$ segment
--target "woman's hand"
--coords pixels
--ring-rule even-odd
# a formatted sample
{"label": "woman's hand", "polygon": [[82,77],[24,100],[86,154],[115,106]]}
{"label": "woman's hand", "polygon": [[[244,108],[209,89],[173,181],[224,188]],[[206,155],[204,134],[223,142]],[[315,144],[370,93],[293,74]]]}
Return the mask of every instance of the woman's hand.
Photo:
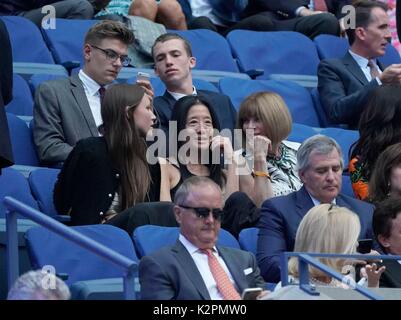
{"label": "woman's hand", "polygon": [[361,277],[364,277],[368,279],[368,287],[379,287],[379,281],[382,274],[385,270],[385,266],[383,266],[379,268],[378,267],[374,262],[372,265],[368,264],[360,270]]}

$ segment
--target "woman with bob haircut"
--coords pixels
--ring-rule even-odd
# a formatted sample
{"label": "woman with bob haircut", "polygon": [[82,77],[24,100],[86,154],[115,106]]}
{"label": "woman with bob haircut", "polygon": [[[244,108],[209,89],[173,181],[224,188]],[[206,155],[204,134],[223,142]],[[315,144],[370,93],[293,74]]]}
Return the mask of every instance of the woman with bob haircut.
{"label": "woman with bob haircut", "polygon": [[125,214],[125,210],[140,202],[159,201],[164,199],[160,197],[162,184],[161,179],[160,164],[149,165],[146,158],[147,145],[145,139],[146,135],[152,131],[152,127],[156,118],[154,114],[151,99],[139,85],[123,84],[115,84],[108,87],[102,102],[101,112],[103,123],[99,130],[103,136],[86,138],[78,142],[68,157],[58,177],[54,191],[54,203],[59,213],[70,214],[72,225],[80,225],[104,223],[109,223],[125,229],[129,214]]}
{"label": "woman with bob haircut", "polygon": [[386,148],[380,155],[377,160],[369,182],[369,200],[375,204],[377,204],[388,198],[401,198],[401,143],[397,143]]}
{"label": "woman with bob haircut", "polygon": [[[347,208],[337,206],[333,204],[320,204],[310,209],[301,221],[297,231],[294,248],[294,252],[322,253],[355,254],[358,243],[358,237],[360,233],[360,221],[357,215]],[[311,266],[309,270],[312,284],[338,287],[342,287],[342,282],[333,279],[321,271]],[[380,277],[385,268],[383,267],[379,268],[374,264],[370,265],[365,265],[365,269],[361,273],[367,277],[368,287],[378,287]],[[350,261],[343,259],[318,258],[319,261],[337,271],[342,273],[350,271]],[[299,279],[298,260],[296,257],[291,257],[288,263],[288,273],[295,279]]]}
{"label": "woman with bob haircut", "polygon": [[292,129],[292,120],[291,115],[283,99],[278,94],[271,92],[258,92],[249,96],[242,102],[239,110],[237,128],[242,129],[242,144],[245,148],[238,151],[241,156],[247,160],[245,166],[247,174],[240,176],[240,182],[243,186],[247,185],[250,190],[261,190],[258,197],[255,202],[259,207],[263,201],[270,197],[288,194],[301,188],[302,183],[297,173],[296,168],[297,163],[296,156],[299,144],[293,142],[285,141]]}

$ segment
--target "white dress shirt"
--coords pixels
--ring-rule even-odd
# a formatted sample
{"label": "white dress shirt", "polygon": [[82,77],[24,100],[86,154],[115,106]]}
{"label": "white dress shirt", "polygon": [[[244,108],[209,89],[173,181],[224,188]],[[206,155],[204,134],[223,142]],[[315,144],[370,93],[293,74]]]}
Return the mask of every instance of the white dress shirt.
{"label": "white dress shirt", "polygon": [[98,128],[102,123],[101,110],[100,95],[98,90],[101,86],[95,81],[91,78],[81,69],[78,75],[82,82],[85,93],[95,122]]}
{"label": "white dress shirt", "polygon": [[[173,97],[176,101],[177,101],[183,97],[187,96],[187,94],[178,93],[172,92],[167,90],[169,94],[170,93]],[[195,87],[193,85],[193,90],[192,95],[197,95],[197,91]]]}
{"label": "white dress shirt", "polygon": [[[201,250],[195,246],[190,242],[181,234],[179,236],[179,241],[182,243],[193,259],[197,268],[201,275],[212,300],[222,300],[223,298],[218,289],[215,281],[209,267],[207,255],[199,251]],[[224,261],[218,253],[218,252],[215,246],[213,249],[213,253],[216,257],[236,289],[238,292],[238,289],[230,272],[229,271],[227,266]]]}
{"label": "white dress shirt", "polygon": [[[369,60],[349,50],[349,52],[354,59],[357,63],[361,69],[364,74],[366,78],[369,82],[373,79],[372,78],[370,71],[370,67],[368,65]],[[378,66],[376,60],[377,59],[373,59],[373,62],[379,73],[380,75],[382,72]],[[379,84],[380,85],[382,84],[379,78],[376,78],[376,80]]]}

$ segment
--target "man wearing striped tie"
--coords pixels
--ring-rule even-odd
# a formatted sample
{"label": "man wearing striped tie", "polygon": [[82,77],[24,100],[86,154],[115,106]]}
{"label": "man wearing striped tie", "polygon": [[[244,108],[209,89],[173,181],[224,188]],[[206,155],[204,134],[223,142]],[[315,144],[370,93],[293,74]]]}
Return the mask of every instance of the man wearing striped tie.
{"label": "man wearing striped tie", "polygon": [[139,265],[139,278],[141,286],[141,298],[156,300],[239,300],[243,291],[248,288],[264,288],[265,284],[257,265],[255,257],[251,253],[237,249],[216,245],[221,223],[223,199],[220,187],[207,177],[194,176],[185,180],[176,193],[174,200],[175,205],[174,212],[177,220],[180,225],[180,234],[175,245],[163,248],[148,256],[143,257]]}

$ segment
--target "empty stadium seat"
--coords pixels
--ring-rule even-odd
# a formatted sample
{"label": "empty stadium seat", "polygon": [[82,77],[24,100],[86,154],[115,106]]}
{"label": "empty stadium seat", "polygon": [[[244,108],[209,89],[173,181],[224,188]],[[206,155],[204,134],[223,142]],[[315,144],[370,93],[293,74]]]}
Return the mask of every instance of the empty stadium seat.
{"label": "empty stadium seat", "polygon": [[33,112],[33,103],[34,105],[33,99],[30,88],[29,88],[28,84],[24,78],[19,75],[14,73],[13,76],[13,98],[10,103],[6,105],[6,112],[16,114],[14,115],[28,116],[32,116]]}
{"label": "empty stadium seat", "polygon": [[255,227],[251,228],[247,228],[240,231],[238,240],[241,248],[246,251],[248,251],[256,255],[257,247],[257,241],[259,229]]}
{"label": "empty stadium seat", "polygon": [[351,179],[350,181],[350,176],[348,175],[343,174],[342,177],[342,186],[341,193],[347,195],[347,196],[355,198],[354,192],[352,188]]}
{"label": "empty stadium seat", "polygon": [[268,79],[271,74],[316,75],[319,58],[314,43],[308,38],[300,33],[288,31],[268,32],[260,32],[245,30],[233,30],[226,36],[233,53],[234,58],[236,58],[241,72],[246,72],[259,69],[263,70],[264,74],[257,77],[257,79]]}
{"label": "empty stadium seat", "polygon": [[22,174],[16,170],[12,168],[3,168],[0,177],[0,218],[5,218],[6,210],[3,204],[4,197],[9,196],[13,197],[16,199],[33,208],[38,209],[37,201],[32,196],[28,182]]}
{"label": "empty stadium seat", "polygon": [[[66,283],[70,285],[78,281],[122,277],[124,276],[124,271],[111,262],[104,259],[68,240],[42,227],[30,228],[25,235],[29,254],[33,268],[37,269],[49,265],[53,266],[58,274],[67,274],[68,276]],[[138,261],[132,241],[126,232],[114,226],[99,224],[101,225],[78,226],[71,228],[96,241],[134,261]]]}
{"label": "empty stadium seat", "polygon": [[[179,235],[179,227],[166,227],[151,225],[144,225],[146,226],[141,226],[135,229],[133,234],[133,238],[137,251],[139,258],[150,254],[165,246],[174,245],[178,239]],[[236,239],[227,231],[221,228],[217,244],[223,246],[231,247],[240,249],[240,247]]]}
{"label": "empty stadium seat", "polygon": [[320,128],[316,128],[301,124],[295,123],[293,123],[291,132],[287,139],[287,140],[295,142],[301,143],[308,138],[319,133],[320,133],[321,129]]}
{"label": "empty stadium seat", "polygon": [[229,96],[235,108],[238,110],[242,101],[252,93],[263,91],[271,91],[281,95],[288,107],[292,116],[293,122],[303,124],[314,127],[319,127],[320,125],[314,106],[312,98],[308,90],[294,82],[290,81],[262,80],[252,80],[229,78],[224,78],[219,81],[219,88],[221,92]]}
{"label": "empty stadium seat", "polygon": [[31,129],[27,125],[25,121],[19,118],[13,114],[7,113],[7,118],[9,126],[11,143],[13,151],[14,163],[22,165],[39,166],[39,162],[38,158],[34,144]]}

